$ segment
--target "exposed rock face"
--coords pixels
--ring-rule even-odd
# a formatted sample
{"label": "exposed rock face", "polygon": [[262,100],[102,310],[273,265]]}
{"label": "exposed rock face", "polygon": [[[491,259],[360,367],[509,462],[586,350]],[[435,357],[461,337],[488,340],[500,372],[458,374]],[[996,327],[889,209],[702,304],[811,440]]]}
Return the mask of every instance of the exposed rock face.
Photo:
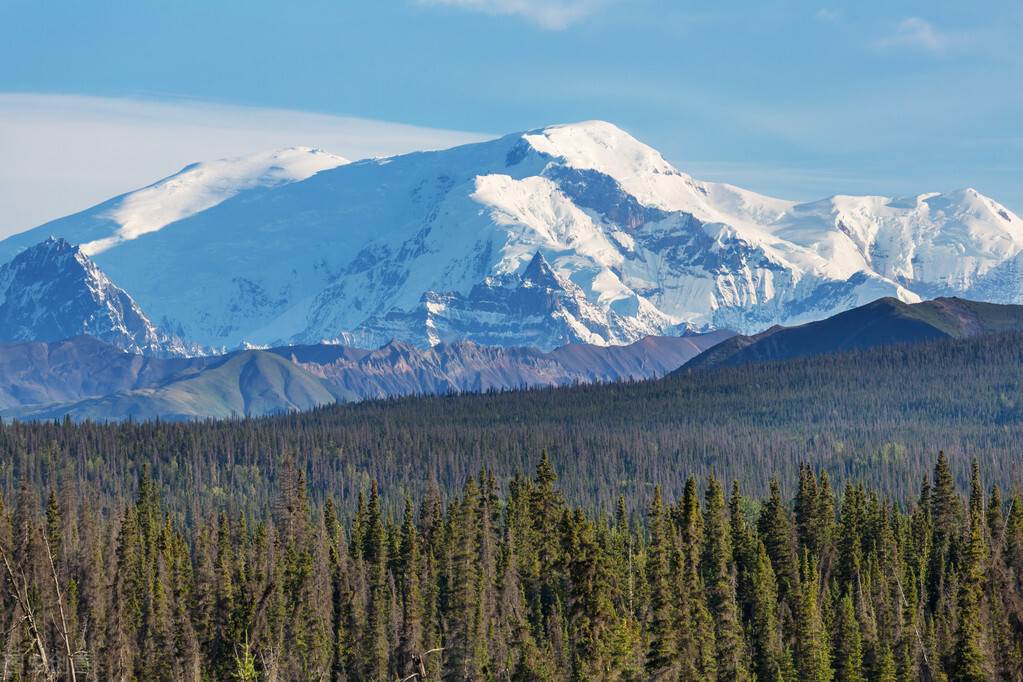
{"label": "exposed rock face", "polygon": [[376,351],[361,351],[341,346],[302,346],[271,349],[298,363],[305,369],[333,383],[340,392],[363,398],[375,398],[400,395],[459,392],[569,384],[576,382],[600,382],[647,379],[665,375],[699,353],[729,337],[730,331],[674,337],[648,337],[630,345],[605,347],[573,343],[545,353],[535,348],[484,346],[471,342],[443,343],[423,349],[404,342],[392,341]]}
{"label": "exposed rock face", "polygon": [[569,343],[605,345],[624,345],[642,337],[647,329],[672,330],[671,322],[648,304],[634,315],[623,315],[613,309],[606,309],[587,300],[585,293],[571,281],[555,273],[541,253],[537,252],[522,273],[487,278],[464,295],[454,292],[425,294],[417,307],[409,312],[395,310],[380,318],[371,318],[345,339],[357,345],[372,345],[384,338],[401,338],[423,347],[466,340],[483,345],[510,346],[518,345],[550,350]]}
{"label": "exposed rock face", "polygon": [[20,253],[10,262],[0,268],[0,339],[55,341],[81,335],[90,335],[125,351],[155,355],[179,355],[185,353],[185,346],[179,341],[160,334],[131,296],[114,284],[81,250],[62,239],[49,239]]}

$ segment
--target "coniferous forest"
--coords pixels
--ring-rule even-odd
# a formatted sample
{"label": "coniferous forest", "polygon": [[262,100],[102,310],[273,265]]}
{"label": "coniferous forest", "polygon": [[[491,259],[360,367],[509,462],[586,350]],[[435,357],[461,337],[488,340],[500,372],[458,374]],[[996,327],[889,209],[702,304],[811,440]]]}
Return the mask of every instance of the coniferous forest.
{"label": "coniferous forest", "polygon": [[254,521],[272,505],[283,463],[290,461],[306,473],[310,498],[316,506],[333,497],[341,515],[349,517],[372,483],[378,483],[385,511],[400,514],[406,493],[421,499],[432,479],[447,496],[486,465],[503,488],[517,472],[533,470],[539,451],[547,450],[569,503],[611,515],[622,496],[630,515],[644,514],[656,485],[669,497],[681,496],[689,475],[703,481],[712,472],[724,480],[738,479],[750,494],[762,496],[776,475],[789,497],[802,461],[828,473],[836,485],[859,480],[894,501],[907,505],[918,493],[918,481],[932,466],[936,451],[945,450],[958,484],[968,483],[971,458],[980,459],[990,479],[1008,488],[1023,476],[1023,333],[879,348],[868,351],[674,375],[661,380],[496,393],[405,398],[327,407],[313,411],[255,419],[199,422],[41,423],[0,422],[0,491],[11,500],[23,482],[43,506],[50,488],[60,487],[108,515],[122,512],[145,463],[164,493],[164,510],[186,527],[216,511]]}
{"label": "coniferous forest", "polygon": [[218,513],[182,528],[165,514],[159,488],[144,469],[133,500],[111,518],[83,508],[69,514],[55,490],[42,511],[26,491],[0,509],[0,532],[4,577],[0,602],[4,680],[441,680],[1019,680],[1023,674],[1023,500],[1017,490],[1006,500],[997,485],[986,489],[976,462],[965,498],[958,489],[943,454],[906,511],[857,482],[834,490],[827,476],[801,466],[792,501],[774,481],[762,498],[745,497],[739,483],[689,479],[680,498],[670,500],[656,490],[641,522],[631,522],[623,501],[611,516],[567,505],[546,455],[531,476],[515,476],[502,494],[489,470],[469,479],[446,503],[438,489],[406,501],[400,515],[385,514],[374,485],[348,520],[339,517],[335,504],[311,505],[303,472],[288,466],[271,509],[255,523]]}
{"label": "coniferous forest", "polygon": [[880,680],[1023,680],[1023,503],[1021,492],[1023,336],[1007,335],[679,374],[657,381],[545,390],[381,401],[253,420],[194,423],[0,423],[0,680]]}

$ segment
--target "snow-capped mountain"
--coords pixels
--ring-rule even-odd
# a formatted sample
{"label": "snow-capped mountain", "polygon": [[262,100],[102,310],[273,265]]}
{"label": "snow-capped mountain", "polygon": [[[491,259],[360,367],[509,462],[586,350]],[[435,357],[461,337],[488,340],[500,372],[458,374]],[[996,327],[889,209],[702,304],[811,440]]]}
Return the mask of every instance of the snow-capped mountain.
{"label": "snow-capped mountain", "polygon": [[0,262],[52,232],[79,244],[165,328],[205,346],[317,342],[325,338],[376,346],[394,337],[421,345],[460,340],[550,348],[570,341],[622,345],[647,335],[717,327],[751,333],[773,325],[810,322],[888,295],[909,303],[938,295],[962,295],[997,301],[1014,301],[1023,295],[1023,219],[972,190],[904,198],[839,196],[804,204],[767,197],[729,185],[697,181],[615,126],[597,121],[546,128],[447,150],[350,163],[314,150],[295,150],[192,167],[153,186],[0,242]]}
{"label": "snow-capped mountain", "polygon": [[150,355],[184,355],[189,349],[178,340],[161,334],[129,295],[110,281],[82,251],[81,247],[74,246],[62,239],[50,238],[22,252],[0,269],[0,339],[7,341],[37,340],[54,341],[81,335],[93,336],[123,350]]}

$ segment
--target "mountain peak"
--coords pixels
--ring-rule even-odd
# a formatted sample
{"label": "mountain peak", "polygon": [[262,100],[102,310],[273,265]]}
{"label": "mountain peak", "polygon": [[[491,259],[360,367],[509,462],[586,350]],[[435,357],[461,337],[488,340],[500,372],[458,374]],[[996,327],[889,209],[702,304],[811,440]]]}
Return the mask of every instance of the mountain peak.
{"label": "mountain peak", "polygon": [[49,250],[59,252],[64,252],[77,251],[77,247],[73,246],[72,244],[62,237],[56,237],[51,235],[31,249],[35,248],[43,250]]}
{"label": "mountain peak", "polygon": [[615,135],[629,135],[622,128],[606,120],[594,119],[586,120],[569,123],[548,125],[540,129],[539,132],[555,134],[558,131],[567,131],[569,130],[594,136],[595,137],[609,137]]}
{"label": "mountain peak", "polygon": [[383,352],[386,352],[394,354],[407,354],[415,352],[416,349],[414,345],[400,339],[392,337],[388,342],[384,344],[376,350]]}
{"label": "mountain peak", "polygon": [[13,341],[30,340],[56,341],[81,335],[90,335],[134,353],[180,354],[185,350],[179,342],[163,338],[137,304],[126,292],[115,285],[80,249],[65,239],[51,236],[17,255],[13,260],[0,268],[0,338]]}
{"label": "mountain peak", "polygon": [[562,160],[572,168],[596,170],[617,178],[647,171],[677,173],[678,171],[665,161],[659,152],[641,142],[624,130],[606,121],[593,120],[572,124],[554,125],[523,135],[524,139],[536,150]]}
{"label": "mountain peak", "polygon": [[558,277],[540,250],[536,252],[523,272],[521,278],[523,282],[529,282],[539,285],[559,285]]}
{"label": "mountain peak", "polygon": [[88,259],[81,253],[80,247],[71,243],[64,238],[51,235],[44,240],[25,249],[15,257],[12,263],[17,262],[23,267],[31,267],[36,269],[45,268],[49,270],[54,270],[62,268],[62,264],[66,259],[71,258],[78,262],[78,268],[86,267],[85,264]]}

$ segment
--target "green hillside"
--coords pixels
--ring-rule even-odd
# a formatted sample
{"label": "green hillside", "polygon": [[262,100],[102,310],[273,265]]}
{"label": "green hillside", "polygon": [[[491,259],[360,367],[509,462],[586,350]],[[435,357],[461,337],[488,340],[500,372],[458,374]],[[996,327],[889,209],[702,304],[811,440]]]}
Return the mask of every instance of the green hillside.
{"label": "green hillside", "polygon": [[68,404],[8,410],[8,416],[57,419],[66,415],[78,420],[91,419],[101,421],[112,419],[111,414],[138,420],[160,420],[193,419],[198,417],[225,418],[251,416],[291,410],[305,410],[335,402],[336,398],[326,383],[298,365],[277,354],[261,351],[245,351],[226,356],[218,364],[156,386],[137,389]]}
{"label": "green hillside", "polygon": [[955,298],[941,298],[910,305],[893,298],[883,298],[826,319],[794,327],[774,327],[757,335],[731,337],[687,362],[686,368],[720,366],[788,359],[871,348],[902,343],[914,343],[945,338],[955,339],[1023,330],[1023,306],[984,303]]}

